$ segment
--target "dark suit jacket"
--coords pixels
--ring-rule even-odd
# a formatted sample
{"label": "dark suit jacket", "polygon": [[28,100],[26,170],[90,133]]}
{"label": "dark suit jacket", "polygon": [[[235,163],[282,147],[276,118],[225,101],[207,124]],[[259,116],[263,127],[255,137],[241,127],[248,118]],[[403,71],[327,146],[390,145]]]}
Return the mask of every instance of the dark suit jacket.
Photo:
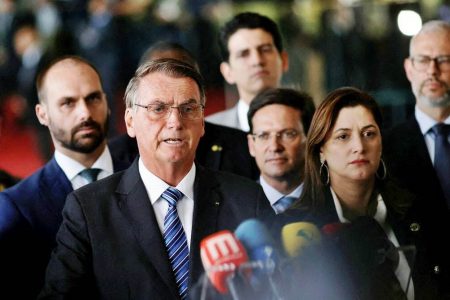
{"label": "dark suit jacket", "polygon": [[[47,268],[46,283],[41,295],[41,299],[59,296],[72,299],[94,298],[109,299],[179,299],[177,289],[160,230],[145,188],[140,176],[136,159],[130,168],[75,191],[68,196],[63,213],[63,222],[57,236],[58,244]],[[274,216],[274,214],[261,188],[254,182],[239,176],[205,169],[197,165],[197,170],[194,187],[194,207],[190,254],[190,286],[198,280],[203,271],[200,255],[200,242],[204,237],[223,229],[233,230],[244,220],[249,218]]]}
{"label": "dark suit jacket", "polygon": [[[449,278],[450,270],[450,258],[448,254],[450,250],[442,240],[446,237],[450,236],[450,215],[443,192],[431,160],[422,134],[418,123],[414,117],[406,122],[398,125],[384,134],[383,151],[388,172],[396,179],[401,186],[416,196],[415,206],[417,213],[428,233],[427,238],[430,242],[435,244],[436,251],[440,252],[439,256],[448,258],[442,262],[434,260],[432,264],[428,266],[427,272],[432,272],[436,278]],[[447,282],[441,280],[441,288],[450,296],[450,288]],[[438,253],[432,254],[437,257]]]}
{"label": "dark suit jacket", "polygon": [[[1,283],[0,295],[5,295],[10,291],[16,298],[25,299],[34,299],[43,285],[45,272],[52,248],[56,245],[55,237],[62,220],[61,214],[67,195],[73,191],[71,184],[54,158],[42,168],[16,185],[0,193],[0,271],[4,279]],[[119,163],[114,162],[115,171],[123,169]]]}
{"label": "dark suit jacket", "polygon": [[[259,171],[253,158],[249,153],[246,134],[242,131],[236,129],[205,122],[205,134],[200,140],[196,153],[196,162],[201,165],[214,170],[226,171],[252,179],[257,179],[259,175]],[[131,138],[125,134],[112,139],[109,143],[110,152],[113,156],[130,165],[138,154],[138,147],[135,139]]]}
{"label": "dark suit jacket", "polygon": [[[437,234],[436,229],[424,222],[419,208],[415,206],[415,199],[413,195],[398,187],[395,183],[389,181],[379,186],[379,190],[387,207],[387,222],[392,228],[401,246],[413,245],[416,249],[416,253],[415,257],[410,254],[405,255],[411,268],[415,291],[415,299],[447,299],[448,295],[444,287],[448,285],[449,276],[444,272],[437,274],[434,271],[434,266],[440,265],[443,269],[447,263],[448,251],[446,254],[442,244],[442,238]],[[280,223],[285,224],[299,221],[312,222],[320,228],[327,224],[340,223],[329,188],[325,191],[326,199],[326,206],[317,213],[312,213],[308,211],[301,211],[294,209],[288,209],[284,214],[280,215],[280,219],[273,219],[277,222],[275,228],[280,228]],[[358,237],[350,236],[342,243],[358,243]],[[350,263],[355,256],[350,257]],[[362,253],[357,253],[358,255],[365,255]]]}
{"label": "dark suit jacket", "polygon": [[383,151],[388,171],[395,177],[402,186],[416,195],[419,200],[426,203],[425,210],[427,206],[433,206],[440,210],[446,210],[446,203],[443,192],[428,152],[423,135],[415,118],[411,118],[410,120],[395,127],[385,133],[384,138]]}

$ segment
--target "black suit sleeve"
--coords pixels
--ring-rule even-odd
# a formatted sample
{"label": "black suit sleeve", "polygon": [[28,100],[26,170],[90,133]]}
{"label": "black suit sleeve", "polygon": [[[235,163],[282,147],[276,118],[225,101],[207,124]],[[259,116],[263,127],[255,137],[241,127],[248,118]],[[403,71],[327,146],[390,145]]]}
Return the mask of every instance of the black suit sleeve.
{"label": "black suit sleeve", "polygon": [[53,252],[47,269],[46,276],[45,285],[38,298],[39,299],[93,299],[97,298],[95,289],[92,285],[93,279],[91,248],[88,229],[87,229],[85,216],[82,208],[78,200],[72,192],[67,198],[65,207],[63,211],[63,222],[59,230],[56,238],[57,242],[57,246]]}

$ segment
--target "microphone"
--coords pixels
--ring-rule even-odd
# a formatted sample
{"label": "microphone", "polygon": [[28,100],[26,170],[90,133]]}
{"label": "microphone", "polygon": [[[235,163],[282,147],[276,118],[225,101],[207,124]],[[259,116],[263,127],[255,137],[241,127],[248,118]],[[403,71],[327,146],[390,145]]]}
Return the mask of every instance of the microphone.
{"label": "microphone", "polygon": [[314,224],[306,222],[297,222],[285,225],[282,229],[282,241],[285,251],[289,257],[294,258],[300,256],[305,249],[310,246],[315,245],[321,242],[321,234],[318,228]]}
{"label": "microphone", "polygon": [[[226,294],[230,291],[234,299],[239,299],[237,296],[235,286],[233,285],[232,278],[237,268],[248,261],[248,257],[243,245],[241,243],[229,230],[222,230],[205,238],[201,241],[200,248],[201,260],[208,277],[210,281],[217,291],[222,294]],[[247,270],[246,274],[251,271]]]}
{"label": "microphone", "polygon": [[266,227],[262,222],[256,219],[248,219],[240,224],[235,231],[235,236],[239,239],[246,249],[251,261],[259,262],[263,272],[267,274],[273,274],[275,267],[279,260],[279,254],[274,241]]}
{"label": "microphone", "polygon": [[281,299],[279,288],[275,282],[273,276],[280,259],[279,252],[266,226],[260,221],[256,219],[248,219],[240,224],[235,231],[235,235],[242,243],[247,251],[248,254],[251,261],[250,266],[254,272],[250,280],[251,285],[257,290],[260,290],[265,287],[264,281],[267,279],[275,299]]}
{"label": "microphone", "polygon": [[330,223],[323,226],[322,225],[321,232],[324,236],[331,236],[331,237],[336,235],[350,225],[348,223],[344,223],[336,222],[334,223]]}
{"label": "microphone", "polygon": [[361,216],[354,220],[332,238],[337,250],[341,253],[346,264],[349,266],[350,276],[354,281],[360,295],[363,299],[370,296],[381,299],[385,298],[404,299],[408,291],[410,279],[409,273],[404,291],[402,288],[399,279],[394,273],[399,265],[400,257],[399,251],[408,250],[410,247],[402,247],[398,248],[391,242],[381,226],[374,218],[367,216]]}

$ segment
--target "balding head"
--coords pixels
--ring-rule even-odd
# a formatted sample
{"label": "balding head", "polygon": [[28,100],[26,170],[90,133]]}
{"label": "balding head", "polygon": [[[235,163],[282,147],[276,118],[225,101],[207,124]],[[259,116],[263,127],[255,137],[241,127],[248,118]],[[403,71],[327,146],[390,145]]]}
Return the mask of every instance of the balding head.
{"label": "balding head", "polygon": [[63,69],[67,67],[78,65],[84,65],[89,66],[97,75],[99,81],[101,85],[101,78],[97,69],[88,61],[81,57],[77,56],[63,56],[54,60],[47,65],[42,69],[40,71],[36,79],[36,86],[39,102],[41,103],[45,102],[46,96],[45,92],[47,75],[52,71],[56,69]]}

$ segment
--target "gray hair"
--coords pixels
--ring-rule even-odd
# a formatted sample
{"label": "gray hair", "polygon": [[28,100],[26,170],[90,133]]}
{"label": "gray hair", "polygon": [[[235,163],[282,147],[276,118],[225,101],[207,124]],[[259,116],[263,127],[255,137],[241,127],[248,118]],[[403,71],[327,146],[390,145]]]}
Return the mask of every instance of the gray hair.
{"label": "gray hair", "polygon": [[191,65],[178,60],[172,59],[164,58],[146,62],[137,69],[134,75],[128,84],[125,93],[125,102],[126,108],[132,108],[137,102],[137,91],[142,78],[149,74],[158,72],[174,78],[185,78],[185,77],[193,79],[197,83],[200,93],[200,104],[205,105],[206,100],[203,79],[200,73]]}
{"label": "gray hair", "polygon": [[412,55],[413,45],[417,37],[423,34],[427,34],[433,32],[439,32],[443,33],[448,34],[450,35],[450,23],[446,21],[440,20],[433,20],[425,23],[423,25],[419,32],[410,40],[409,51],[410,56]]}

